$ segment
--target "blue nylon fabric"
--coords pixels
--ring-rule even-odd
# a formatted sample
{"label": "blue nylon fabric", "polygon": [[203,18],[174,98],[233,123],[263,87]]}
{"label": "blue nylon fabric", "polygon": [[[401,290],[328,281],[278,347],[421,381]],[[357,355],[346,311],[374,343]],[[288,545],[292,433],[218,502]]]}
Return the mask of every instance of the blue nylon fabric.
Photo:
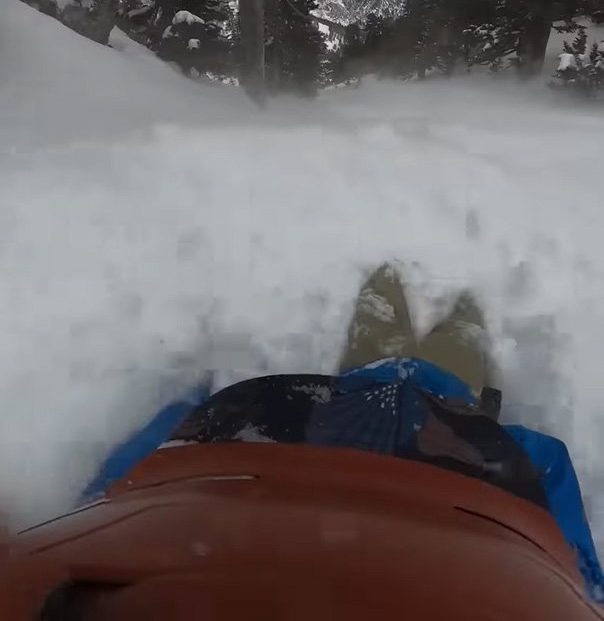
{"label": "blue nylon fabric", "polygon": [[210,387],[206,385],[201,385],[188,396],[187,400],[171,404],[162,409],[146,426],[136,432],[125,442],[117,446],[110,454],[95,477],[88,485],[82,495],[81,500],[83,504],[90,502],[103,495],[109,486],[121,479],[139,463],[153,453],[164,442],[169,438],[176,427],[197,407],[209,398]]}
{"label": "blue nylon fabric", "polygon": [[556,438],[531,430],[523,426],[503,425],[504,430],[523,448],[537,468],[544,474],[543,483],[551,512],[570,546],[576,551],[579,568],[589,588],[591,597],[596,601],[604,603],[604,575],[599,561],[589,525],[584,509],[579,483],[572,462],[565,444]]}
{"label": "blue nylon fabric", "polygon": [[[476,399],[468,386],[453,374],[445,371],[430,362],[415,358],[387,358],[368,365],[345,372],[338,379],[337,386],[339,390],[348,388],[349,383],[351,390],[357,389],[362,381],[367,389],[382,386],[397,386],[397,415],[404,411],[404,416],[385,416],[384,431],[388,427],[392,427],[389,434],[390,446],[384,445],[382,436],[376,434],[376,439],[381,441],[379,446],[362,447],[358,444],[365,436],[358,430],[349,446],[353,448],[361,448],[391,454],[393,446],[406,447],[415,440],[417,429],[424,424],[425,408],[417,388],[437,396],[462,400],[470,404],[476,404]],[[359,408],[367,408],[369,404],[362,402],[349,405],[349,416],[355,416],[359,419],[368,418],[356,414]],[[324,438],[321,444],[334,445],[334,437]],[[376,420],[381,413],[378,408],[370,417]],[[325,425],[323,429],[327,431],[329,426]]]}
{"label": "blue nylon fabric", "polygon": [[379,383],[388,383],[406,381],[420,388],[437,396],[442,396],[447,398],[462,399],[471,404],[476,404],[476,400],[469,386],[462,381],[453,374],[445,371],[430,362],[415,358],[387,358],[365,366],[353,369],[343,373],[340,377],[344,380],[348,378],[367,378]]}

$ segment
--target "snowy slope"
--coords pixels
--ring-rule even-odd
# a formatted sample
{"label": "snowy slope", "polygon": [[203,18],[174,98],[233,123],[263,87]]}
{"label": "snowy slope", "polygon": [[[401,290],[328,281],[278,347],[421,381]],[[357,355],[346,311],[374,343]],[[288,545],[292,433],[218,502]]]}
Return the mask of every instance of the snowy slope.
{"label": "snowy slope", "polygon": [[114,38],[115,50],[95,45],[15,0],[6,0],[0,27],[0,309],[0,390],[5,404],[0,424],[0,490],[4,507],[23,522],[56,512],[72,501],[108,449],[209,368],[221,371],[221,381],[271,371],[332,371],[336,363],[357,289],[366,272],[386,258],[403,263],[418,320],[427,330],[455,292],[469,285],[481,295],[506,373],[506,416],[563,436],[579,466],[600,541],[604,545],[604,457],[600,366],[604,319],[602,230],[604,223],[600,192],[602,110],[556,100],[538,85],[519,93],[515,86],[486,79],[406,86],[369,82],[356,91],[331,91],[312,104],[283,99],[259,113],[236,89],[202,89],[121,36]]}
{"label": "snowy slope", "polygon": [[199,106],[212,107],[218,112],[229,106],[229,102],[215,97],[212,90],[201,94],[193,83],[187,81],[142,47],[126,44],[124,35],[117,36],[116,45],[128,45],[128,55],[113,53],[78,35],[49,18],[20,5],[15,6],[15,0],[5,0],[0,25],[2,56],[0,64],[0,156],[9,149],[18,151],[33,146],[64,143],[72,140],[107,139],[140,130],[145,131],[154,123],[179,119],[183,123],[199,119]]}
{"label": "snowy slope", "polygon": [[362,20],[372,13],[379,15],[394,16],[402,14],[405,4],[404,0],[319,0],[318,7],[314,14],[345,25]]}

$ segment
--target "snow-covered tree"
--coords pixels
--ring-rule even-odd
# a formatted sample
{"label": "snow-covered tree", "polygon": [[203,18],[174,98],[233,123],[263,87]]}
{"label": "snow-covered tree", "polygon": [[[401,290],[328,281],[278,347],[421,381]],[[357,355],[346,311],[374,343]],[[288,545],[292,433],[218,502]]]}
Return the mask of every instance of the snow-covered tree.
{"label": "snow-covered tree", "polygon": [[120,26],[132,37],[158,53],[164,60],[177,63],[185,73],[209,74],[222,76],[234,74],[232,51],[235,35],[233,25],[235,20],[228,0],[121,0],[120,13]]}
{"label": "snow-covered tree", "polygon": [[347,26],[345,33],[344,39],[338,54],[338,58],[335,64],[334,74],[336,82],[349,82],[353,80],[361,78],[368,70],[367,50],[365,46],[365,33],[363,28],[358,23],[354,23]]}
{"label": "snow-covered tree", "polygon": [[405,4],[405,0],[320,0],[316,13],[333,21],[346,25],[357,24],[362,23],[372,14],[382,18],[394,18],[402,14]]}
{"label": "snow-covered tree", "polygon": [[54,0],[21,0],[40,11],[61,21],[70,28],[84,36],[102,44],[108,44],[109,35],[116,22],[118,10],[119,0],[71,0],[58,2]]}
{"label": "snow-covered tree", "polygon": [[27,4],[28,4],[37,10],[52,17],[58,17],[60,11],[57,5],[56,0],[22,0]]}
{"label": "snow-covered tree", "polygon": [[448,75],[452,73],[457,59],[462,56],[463,45],[462,34],[467,23],[476,14],[472,9],[478,3],[472,0],[460,3],[456,0],[408,0],[403,16],[399,20],[395,27],[395,35],[404,41],[400,52],[407,57],[400,65],[406,75],[414,75],[421,79],[425,78],[428,72],[436,71]]}
{"label": "snow-covered tree", "polygon": [[272,92],[287,91],[305,95],[313,95],[324,78],[326,48],[323,36],[311,14],[317,7],[316,0],[270,0],[265,3],[266,27],[266,39],[265,44],[267,85]]}
{"label": "snow-covered tree", "polygon": [[549,84],[553,87],[563,87],[585,95],[592,95],[597,90],[604,89],[604,42],[598,43],[594,42],[588,51],[587,29],[582,28],[572,42],[564,41],[563,51],[559,56],[559,62],[553,77],[555,79]]}
{"label": "snow-covered tree", "polygon": [[563,22],[555,27],[561,32],[576,32],[579,27],[573,18],[580,13],[580,0],[559,0],[556,4],[550,0],[484,0],[488,9],[485,21],[471,23],[464,32],[465,40],[464,44],[466,61],[469,67],[478,64],[490,66],[493,70],[516,66],[524,76],[538,75],[542,70],[549,36],[554,22]]}
{"label": "snow-covered tree", "polygon": [[370,52],[374,52],[378,50],[384,34],[385,24],[385,19],[372,12],[367,17],[364,28],[365,32],[365,46]]}
{"label": "snow-covered tree", "polygon": [[60,13],[60,18],[63,23],[77,32],[99,43],[106,45],[109,40],[109,36],[116,22],[119,0],[74,0],[65,6]]}

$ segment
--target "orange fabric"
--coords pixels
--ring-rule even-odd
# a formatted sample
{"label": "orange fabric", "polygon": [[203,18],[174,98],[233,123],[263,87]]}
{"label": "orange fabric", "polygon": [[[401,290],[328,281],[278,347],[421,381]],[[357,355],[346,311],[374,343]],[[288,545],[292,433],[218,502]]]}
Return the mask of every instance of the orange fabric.
{"label": "orange fabric", "polygon": [[237,444],[193,445],[159,451],[133,471],[130,477],[110,490],[109,501],[19,535],[0,585],[2,594],[8,594],[12,621],[29,620],[65,576],[78,583],[91,582],[100,587],[81,601],[91,621],[160,620],[321,619],[354,621],[375,616],[395,619],[584,621],[604,618],[583,596],[583,586],[571,553],[553,520],[544,510],[485,483],[423,464],[354,451],[289,445]]}

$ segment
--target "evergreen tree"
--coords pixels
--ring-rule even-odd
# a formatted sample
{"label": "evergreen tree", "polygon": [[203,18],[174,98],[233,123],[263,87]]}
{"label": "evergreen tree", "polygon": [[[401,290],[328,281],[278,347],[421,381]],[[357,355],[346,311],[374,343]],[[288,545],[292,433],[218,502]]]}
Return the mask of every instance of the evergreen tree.
{"label": "evergreen tree", "polygon": [[388,20],[384,26],[380,50],[380,73],[388,77],[397,78],[407,78],[411,76],[415,69],[416,44],[419,36],[417,24],[407,13],[395,19]]}
{"label": "evergreen tree", "polygon": [[[464,55],[464,32],[472,22],[484,20],[488,14],[484,9],[487,0],[420,0],[408,0],[405,4],[405,10],[399,18],[383,20],[380,26],[376,59],[383,73],[387,75],[405,77],[417,76],[421,79],[425,78],[428,72],[435,70],[448,75],[452,74],[457,60]],[[368,19],[367,26],[370,31],[375,31],[376,27]],[[368,36],[367,47],[372,49],[377,46],[370,45]]]}
{"label": "evergreen tree", "polygon": [[60,14],[61,21],[66,25],[84,36],[104,45],[108,43],[110,34],[116,22],[118,10],[118,0],[94,0],[86,5],[74,2],[66,5]]}
{"label": "evergreen tree", "polygon": [[466,59],[469,67],[475,64],[489,65],[494,69],[517,66],[524,76],[538,75],[542,70],[547,44],[554,21],[563,21],[563,25],[556,27],[561,32],[576,32],[579,26],[573,19],[578,13],[579,0],[564,0],[554,3],[549,0],[485,0],[489,5],[490,20],[469,25],[465,33]]}
{"label": "evergreen tree", "polygon": [[592,45],[590,52],[590,59],[591,63],[595,65],[598,61],[600,59],[600,55],[599,48],[598,44],[594,42]]}
{"label": "evergreen tree", "polygon": [[364,27],[364,52],[367,58],[366,71],[379,75],[384,73],[384,67],[387,60],[385,56],[385,39],[388,29],[388,25],[387,20],[374,13],[370,13],[367,17]]}
{"label": "evergreen tree", "polygon": [[414,34],[414,49],[413,62],[416,75],[421,79],[426,78],[426,73],[436,65],[438,55],[437,14],[439,0],[409,0],[406,6],[405,17],[409,20]]}
{"label": "evergreen tree", "polygon": [[55,0],[22,0],[27,4],[28,4],[37,10],[43,13],[52,17],[57,18],[60,12],[58,8],[57,4]]}
{"label": "evergreen tree", "polygon": [[338,77],[340,81],[349,81],[353,79],[359,79],[364,75],[370,73],[388,77],[406,76],[410,69],[410,59],[412,58],[416,33],[411,32],[409,19],[405,17],[393,18],[386,18],[370,13],[364,23],[353,23],[347,27],[343,43],[340,52],[340,59]]}
{"label": "evergreen tree", "polygon": [[587,32],[586,28],[581,28],[572,43],[564,41],[563,50],[558,67],[554,75],[554,81],[549,84],[553,87],[560,86],[585,96],[593,95],[598,90],[604,88],[604,44],[593,43],[588,54],[587,37]]}
{"label": "evergreen tree", "polygon": [[326,51],[324,39],[311,15],[311,11],[317,8],[316,0],[274,0],[265,6],[266,18],[266,61],[267,81],[272,91],[286,91],[306,95],[313,95],[324,79]]}
{"label": "evergreen tree", "polygon": [[250,98],[261,106],[265,104],[267,93],[265,36],[267,7],[264,0],[249,0],[239,6],[238,15],[238,75],[240,84]]}
{"label": "evergreen tree", "polygon": [[185,73],[209,74],[222,76],[232,74],[234,70],[232,59],[232,29],[233,17],[227,0],[156,0],[149,6],[144,4],[137,9],[130,9],[126,14],[126,20],[131,19],[130,30],[135,32],[136,37],[165,60],[177,63]]}
{"label": "evergreen tree", "polygon": [[376,53],[379,49],[384,34],[385,20],[374,13],[370,13],[367,17],[364,27],[365,35],[365,46],[369,53]]}
{"label": "evergreen tree", "polygon": [[337,82],[349,82],[352,80],[361,78],[366,71],[366,62],[365,33],[359,24],[354,23],[347,26],[339,55],[339,61],[335,73]]}

